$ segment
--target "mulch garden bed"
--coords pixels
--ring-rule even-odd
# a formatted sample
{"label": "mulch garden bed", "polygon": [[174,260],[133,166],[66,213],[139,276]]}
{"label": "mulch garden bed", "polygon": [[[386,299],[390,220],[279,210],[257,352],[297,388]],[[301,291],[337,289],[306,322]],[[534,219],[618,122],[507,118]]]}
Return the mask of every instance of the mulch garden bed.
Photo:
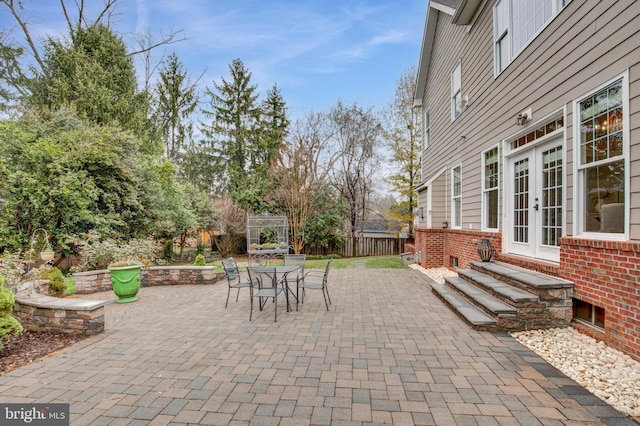
{"label": "mulch garden bed", "polygon": [[62,333],[44,332],[37,332],[25,330],[20,335],[8,337],[3,343],[3,347],[0,350],[0,374],[6,373],[50,355],[75,343],[83,339],[85,336],[75,336]]}

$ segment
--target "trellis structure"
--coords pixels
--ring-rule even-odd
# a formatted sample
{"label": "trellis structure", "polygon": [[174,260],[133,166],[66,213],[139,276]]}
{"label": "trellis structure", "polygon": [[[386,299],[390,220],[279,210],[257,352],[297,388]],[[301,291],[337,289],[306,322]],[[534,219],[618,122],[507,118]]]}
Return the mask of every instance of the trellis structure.
{"label": "trellis structure", "polygon": [[246,228],[247,236],[247,246],[249,257],[259,261],[280,256],[289,252],[289,231],[287,216],[282,216],[260,215],[254,216],[248,215]]}

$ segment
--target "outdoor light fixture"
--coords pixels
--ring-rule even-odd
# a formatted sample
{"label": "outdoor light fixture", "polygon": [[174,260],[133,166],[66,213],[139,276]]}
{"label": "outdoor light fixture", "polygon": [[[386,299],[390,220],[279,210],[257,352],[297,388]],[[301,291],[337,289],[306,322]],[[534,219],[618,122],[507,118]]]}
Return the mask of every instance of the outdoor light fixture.
{"label": "outdoor light fixture", "polygon": [[531,109],[527,109],[527,110],[520,113],[516,116],[516,125],[523,125],[531,121],[532,117],[532,113]]}
{"label": "outdoor light fixture", "polygon": [[483,239],[480,243],[477,250],[482,262],[489,262],[495,253],[495,250],[488,239]]}
{"label": "outdoor light fixture", "polygon": [[423,207],[419,207],[421,208],[418,208],[418,216],[421,218],[419,219],[424,219],[424,212]]}

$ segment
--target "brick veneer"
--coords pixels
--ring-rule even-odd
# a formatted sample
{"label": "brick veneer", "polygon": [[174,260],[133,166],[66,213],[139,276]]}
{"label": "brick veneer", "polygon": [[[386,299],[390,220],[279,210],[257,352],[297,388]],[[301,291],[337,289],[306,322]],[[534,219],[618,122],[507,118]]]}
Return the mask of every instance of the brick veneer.
{"label": "brick veneer", "polygon": [[469,230],[439,229],[431,229],[419,228],[415,230],[415,250],[421,252],[421,266],[428,268],[442,267],[443,266],[450,267],[452,257],[458,258],[458,267],[465,268],[470,268],[470,262],[472,262],[480,260],[477,250],[479,244],[482,239],[488,239],[496,250],[496,259],[499,259],[501,248],[501,234]]}
{"label": "brick veneer", "polygon": [[574,297],[605,309],[605,331],[573,321],[572,325],[583,332],[605,342],[609,345],[628,354],[634,358],[640,360],[640,242],[625,242],[594,240],[566,237],[560,239],[560,264],[538,261],[500,253],[502,240],[501,233],[491,233],[469,230],[435,229],[415,228],[415,250],[422,253],[420,265],[426,268],[449,267],[451,257],[457,257],[460,268],[468,268],[471,261],[480,260],[476,250],[481,239],[487,238],[497,250],[496,259],[574,282]]}
{"label": "brick veneer", "polygon": [[560,266],[560,273],[562,277],[574,282],[574,297],[605,309],[605,324],[604,333],[593,327],[575,324],[580,330],[640,360],[640,242],[623,242],[592,240],[566,237],[561,239]]}

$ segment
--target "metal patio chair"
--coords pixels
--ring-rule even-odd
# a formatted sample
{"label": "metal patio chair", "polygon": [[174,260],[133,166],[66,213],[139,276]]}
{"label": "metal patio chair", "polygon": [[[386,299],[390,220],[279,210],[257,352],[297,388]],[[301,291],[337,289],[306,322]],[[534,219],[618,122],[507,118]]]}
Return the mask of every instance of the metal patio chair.
{"label": "metal patio chair", "polygon": [[241,288],[252,288],[252,283],[249,276],[248,278],[240,273],[238,266],[234,258],[232,257],[222,261],[222,265],[228,282],[228,292],[225,307],[226,309],[228,305],[229,296],[232,288],[237,290],[236,303],[239,297],[239,292]]}
{"label": "metal patio chair", "polygon": [[259,309],[262,311],[268,299],[272,299],[274,303],[274,322],[277,322],[277,316],[278,296],[286,291],[284,281],[278,279],[278,274],[275,267],[247,267],[250,281],[255,284],[251,288],[251,302],[250,321],[252,320],[253,302],[254,297],[259,299]]}
{"label": "metal patio chair", "polygon": [[[309,289],[312,290],[322,290],[327,312],[329,309],[329,305],[331,301],[328,290],[328,277],[332,259],[330,259],[327,264],[323,274],[316,270],[310,270],[304,274],[302,278],[298,281],[296,289],[296,310],[298,310],[298,301],[304,303],[305,290]],[[301,288],[303,294],[299,294]]]}

